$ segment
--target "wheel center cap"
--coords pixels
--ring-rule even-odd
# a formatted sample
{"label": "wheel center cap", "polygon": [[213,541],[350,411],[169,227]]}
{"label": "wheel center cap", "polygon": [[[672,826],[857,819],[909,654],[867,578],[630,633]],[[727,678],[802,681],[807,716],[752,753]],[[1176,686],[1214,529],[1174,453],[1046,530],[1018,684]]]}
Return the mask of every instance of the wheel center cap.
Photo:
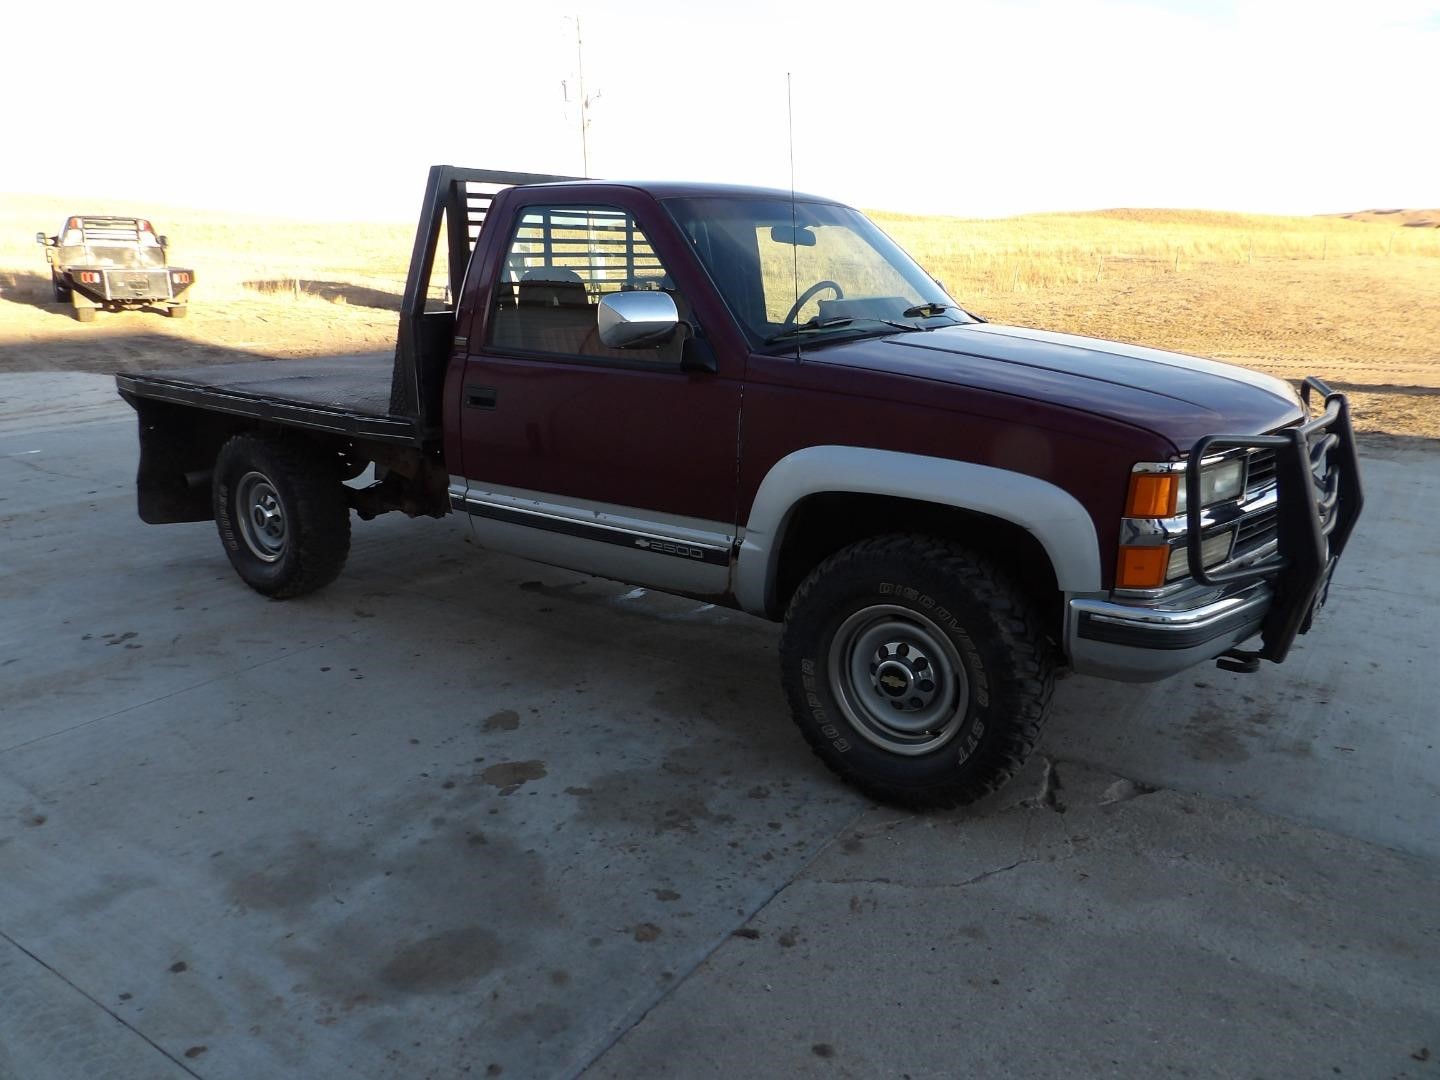
{"label": "wheel center cap", "polygon": [[912,673],[906,665],[896,660],[888,660],[880,665],[875,674],[875,681],[880,690],[888,696],[896,698],[904,696],[913,684],[914,678]]}

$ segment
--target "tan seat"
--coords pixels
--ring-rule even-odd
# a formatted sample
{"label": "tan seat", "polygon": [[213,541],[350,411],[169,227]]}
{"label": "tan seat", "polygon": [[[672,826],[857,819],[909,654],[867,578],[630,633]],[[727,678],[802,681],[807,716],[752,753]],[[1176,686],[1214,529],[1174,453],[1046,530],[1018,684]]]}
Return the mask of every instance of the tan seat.
{"label": "tan seat", "polygon": [[594,309],[591,305],[583,282],[575,272],[564,268],[543,267],[530,269],[523,275],[517,289],[517,309],[520,347],[528,350],[571,355],[580,354],[587,337],[596,324]]}

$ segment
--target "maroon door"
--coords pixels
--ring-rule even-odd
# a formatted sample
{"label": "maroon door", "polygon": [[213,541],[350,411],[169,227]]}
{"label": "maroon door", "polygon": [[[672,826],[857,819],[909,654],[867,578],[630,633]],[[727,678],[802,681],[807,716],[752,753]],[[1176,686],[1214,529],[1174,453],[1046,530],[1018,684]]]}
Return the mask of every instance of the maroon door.
{"label": "maroon door", "polygon": [[463,466],[471,490],[517,489],[543,502],[592,501],[635,510],[637,519],[693,518],[734,528],[740,398],[739,363],[720,360],[717,371],[681,371],[683,333],[665,347],[619,351],[601,345],[595,324],[598,301],[609,293],[637,289],[669,292],[684,322],[699,323],[687,293],[693,296],[694,268],[674,266],[689,253],[671,251],[665,263],[650,245],[660,208],[630,190],[605,188],[585,203],[547,204],[537,192],[508,219],[509,236],[494,251],[485,273],[492,282],[490,308],[475,319],[464,372],[460,412]]}

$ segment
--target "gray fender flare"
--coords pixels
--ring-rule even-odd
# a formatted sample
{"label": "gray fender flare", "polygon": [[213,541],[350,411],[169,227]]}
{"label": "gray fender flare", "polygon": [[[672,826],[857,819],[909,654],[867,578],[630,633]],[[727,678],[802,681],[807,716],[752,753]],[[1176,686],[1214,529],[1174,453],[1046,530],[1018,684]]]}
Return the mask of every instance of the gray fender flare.
{"label": "gray fender flare", "polygon": [[1042,545],[1051,562],[1060,590],[1070,593],[1097,593],[1102,589],[1098,542],[1092,519],[1082,504],[1062,488],[1034,477],[994,467],[913,454],[848,446],[813,446],[789,454],[769,469],[756,494],[737,557],[733,591],[740,606],[749,613],[765,616],[771,610],[780,551],[793,509],[808,495],[842,492],[878,494],[950,506],[999,518],[1026,529]]}

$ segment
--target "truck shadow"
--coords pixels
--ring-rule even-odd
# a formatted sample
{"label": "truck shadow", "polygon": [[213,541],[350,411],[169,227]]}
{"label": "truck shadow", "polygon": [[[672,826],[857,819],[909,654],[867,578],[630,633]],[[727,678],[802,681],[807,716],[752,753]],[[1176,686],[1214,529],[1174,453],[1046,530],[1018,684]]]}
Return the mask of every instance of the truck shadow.
{"label": "truck shadow", "polygon": [[0,272],[0,299],[32,307],[54,316],[69,319],[73,318],[73,308],[69,303],[55,302],[52,279],[49,274],[41,274],[28,271],[4,270]]}
{"label": "truck shadow", "polygon": [[[262,352],[206,343],[175,334],[155,333],[94,333],[92,326],[77,327],[77,332],[43,340],[0,342],[0,373],[45,371],[84,372],[104,374],[204,366],[235,362],[271,361],[281,364],[298,361]],[[389,357],[391,352],[384,350],[373,355]]]}
{"label": "truck shadow", "polygon": [[334,303],[341,303],[397,312],[402,302],[402,295],[348,282],[315,280],[303,278],[269,278],[243,281],[244,287],[268,296],[312,296]]}
{"label": "truck shadow", "polygon": [[[40,274],[27,271],[3,270],[0,274],[0,299],[33,308],[46,314],[74,322],[74,307],[70,302],[55,301],[53,282],[49,274]],[[148,305],[134,310],[164,315],[164,307]]]}
{"label": "truck shadow", "polygon": [[1376,384],[1336,381],[1329,384],[1332,389],[1346,393],[1358,393],[1391,394],[1407,396],[1440,396],[1440,387],[1381,383]]}

